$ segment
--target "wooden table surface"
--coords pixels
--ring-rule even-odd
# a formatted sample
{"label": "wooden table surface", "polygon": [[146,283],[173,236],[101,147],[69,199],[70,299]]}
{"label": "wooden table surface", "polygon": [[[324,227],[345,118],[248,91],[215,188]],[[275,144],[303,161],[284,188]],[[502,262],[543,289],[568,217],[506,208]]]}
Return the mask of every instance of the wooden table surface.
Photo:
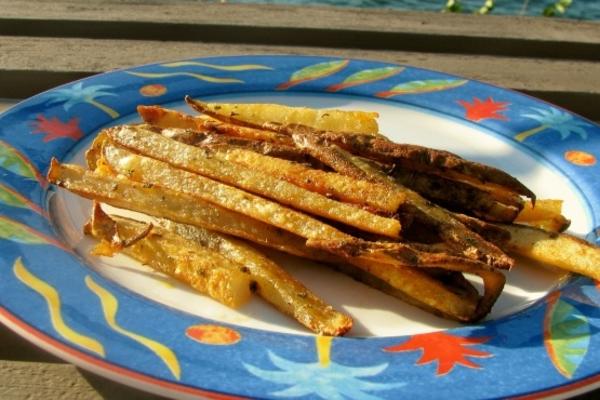
{"label": "wooden table surface", "polygon": [[[596,121],[600,121],[600,23],[554,19],[399,12],[387,10],[365,10],[338,8],[219,4],[180,0],[78,1],[39,1],[33,6],[26,0],[0,0],[0,111],[21,99],[66,82],[101,72],[145,63],[205,56],[240,54],[310,54],[373,59],[429,68],[480,80],[521,91],[552,102]],[[107,380],[68,364],[36,348],[5,328],[0,326],[0,399],[157,399],[161,398]],[[582,399],[600,398],[600,390],[576,397]]]}

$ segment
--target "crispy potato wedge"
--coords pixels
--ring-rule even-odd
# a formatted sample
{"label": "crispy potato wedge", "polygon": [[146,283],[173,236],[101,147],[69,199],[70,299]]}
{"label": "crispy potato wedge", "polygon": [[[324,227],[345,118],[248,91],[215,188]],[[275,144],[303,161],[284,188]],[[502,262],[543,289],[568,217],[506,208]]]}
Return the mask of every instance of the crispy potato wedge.
{"label": "crispy potato wedge", "polygon": [[[365,231],[393,238],[398,238],[400,230],[400,224],[398,220],[377,215],[352,205],[332,200],[279,179],[233,164],[228,164],[214,158],[214,153],[205,148],[199,148],[175,141],[140,127],[123,127],[106,130],[111,141],[134,152],[168,163],[176,167],[226,183],[269,198],[298,209],[343,223]],[[275,203],[271,203],[273,207],[283,207]]]}
{"label": "crispy potato wedge", "polygon": [[[370,253],[371,259],[376,260],[378,265],[386,265],[390,268],[402,270],[406,267],[417,267],[422,269],[435,268],[441,268],[445,270],[471,274],[479,276],[483,280],[484,292],[477,304],[476,310],[468,317],[467,321],[476,321],[488,314],[491,308],[501,293],[505,283],[505,276],[486,264],[478,261],[443,253],[431,253],[418,250],[404,243],[363,243],[359,240],[349,241],[332,241],[311,239],[307,241],[307,246],[325,249],[349,260],[357,259],[365,253]],[[376,253],[384,256],[380,258],[375,257]]]}
{"label": "crispy potato wedge", "polygon": [[432,202],[443,206],[451,210],[470,214],[485,220],[493,222],[503,222],[510,223],[516,218],[524,204],[519,196],[515,195],[505,203],[499,201],[486,191],[466,183],[454,181],[435,175],[396,168],[392,173],[393,177],[401,184],[413,190]]}
{"label": "crispy potato wedge", "polygon": [[327,259],[326,254],[315,250],[298,252],[304,245],[305,240],[280,229],[246,216],[223,208],[195,197],[160,187],[142,184],[125,178],[119,178],[109,173],[87,171],[77,165],[61,164],[53,158],[48,174],[48,181],[85,198],[102,202],[117,207],[208,229],[253,241],[266,240],[260,244],[292,254],[313,259]]}
{"label": "crispy potato wedge", "polygon": [[353,264],[344,269],[354,271],[353,276],[362,281],[377,288],[385,288],[385,292],[442,316],[461,321],[468,321],[477,307],[477,302],[455,293],[438,280],[413,267],[391,268],[388,264],[365,258],[355,257],[345,260],[318,248],[309,248],[305,246],[305,239],[269,225],[190,196],[160,187],[141,184],[127,179],[85,170],[77,166],[59,163],[53,159],[48,175],[49,181],[84,197],[104,202],[113,206],[140,212],[150,215],[229,234],[294,255],[339,266]]}
{"label": "crispy potato wedge", "polygon": [[535,261],[589,277],[596,280],[600,280],[600,248],[569,234],[549,232],[534,227],[500,224],[502,228],[509,232],[511,236],[506,246],[509,251]]}
{"label": "crispy potato wedge", "polygon": [[343,148],[353,154],[387,164],[393,164],[408,170],[412,170],[421,172],[436,173],[453,180],[462,181],[478,187],[486,188],[494,193],[497,198],[501,199],[504,194],[509,195],[516,193],[535,200],[535,194],[518,180],[502,170],[483,164],[466,160],[455,154],[449,152],[416,145],[394,143],[384,138],[370,135],[352,134],[343,134],[335,132],[327,132],[308,125],[282,125],[270,124],[269,128],[288,135],[298,134],[311,135],[319,138],[320,144],[334,144]]}
{"label": "crispy potato wedge", "polygon": [[330,226],[299,212],[241,190],[184,170],[178,169],[162,161],[138,155],[127,150],[113,145],[109,143],[104,146],[103,153],[106,164],[114,173],[123,175],[135,181],[151,185],[155,185],[196,197],[230,210],[235,211],[306,238],[317,237],[349,237],[347,235]]}
{"label": "crispy potato wedge", "polygon": [[488,241],[495,244],[501,248],[510,240],[510,234],[504,229],[498,225],[484,221],[480,219],[465,215],[464,214],[454,213],[453,216],[471,230],[475,232]]}
{"label": "crispy potato wedge", "polygon": [[351,154],[335,145],[324,145],[319,143],[318,137],[302,134],[293,134],[291,137],[297,147],[303,150],[322,163],[337,172],[341,174],[362,180],[368,180],[372,182],[379,182],[377,179],[371,179],[370,175],[357,166],[353,159]]}
{"label": "crispy potato wedge", "polygon": [[[194,131],[173,129],[164,129],[161,133],[165,136],[189,145],[213,149],[212,156],[216,159],[226,162],[232,162],[253,170],[284,180],[303,188],[344,202],[367,206],[382,212],[395,213],[405,197],[398,191],[382,185],[336,173],[328,172],[312,168],[302,164],[277,157],[293,158],[307,160],[302,153],[298,153],[297,149],[285,146],[274,147],[270,142],[253,142],[254,146],[247,142],[238,143],[234,138],[217,135],[205,134]],[[274,157],[258,153],[275,153]],[[251,148],[239,148],[238,144]],[[267,146],[257,146],[258,143]]]}
{"label": "crispy potato wedge", "polygon": [[376,119],[379,115],[373,112],[318,109],[299,107],[291,107],[278,104],[237,104],[215,103],[204,103],[186,96],[186,102],[194,109],[202,113],[226,122],[231,122],[256,128],[260,128],[266,123],[272,123],[284,125],[299,124],[313,127],[320,130],[326,130],[334,132],[350,132],[368,135],[374,135],[378,133],[378,125]]}
{"label": "crispy potato wedge", "polygon": [[194,117],[175,110],[166,109],[158,106],[152,106],[140,105],[136,108],[138,113],[146,123],[163,128],[198,129],[200,124],[197,121],[201,118]]}
{"label": "crispy potato wedge", "polygon": [[481,261],[498,268],[509,269],[514,265],[514,261],[495,245],[485,240],[481,236],[469,229],[446,210],[429,202],[414,191],[400,184],[367,160],[362,159],[333,144],[322,143],[309,134],[293,133],[292,136],[296,142],[311,150],[313,155],[337,172],[387,186],[390,190],[399,191],[404,194],[405,198],[399,214],[408,215],[408,219],[418,218],[428,223],[430,229],[434,231],[456,252],[469,258]]}
{"label": "crispy potato wedge", "polygon": [[222,254],[226,258],[244,267],[256,283],[256,291],[259,295],[285,314],[289,315],[314,332],[323,335],[336,336],[343,335],[352,327],[352,319],[348,316],[337,311],[327,304],[276,264],[253,247],[245,243],[227,236],[189,225],[180,224],[167,220],[161,220],[157,223],[162,227],[202,246]]}
{"label": "crispy potato wedge", "polygon": [[287,181],[303,188],[350,203],[368,206],[378,210],[390,213],[395,213],[404,200],[404,195],[396,190],[390,190],[385,186],[372,183],[364,180],[360,180],[336,173],[332,173],[314,169],[300,164],[277,158],[261,155],[251,151],[240,149],[220,149],[214,153],[216,158],[236,163],[251,169],[262,172]]}
{"label": "crispy potato wedge", "polygon": [[457,321],[469,321],[477,308],[478,300],[463,296],[462,293],[456,293],[448,288],[444,283],[428,275],[425,271],[412,267],[407,267],[401,270],[392,268],[386,265],[354,259],[351,263],[335,263],[335,268],[368,285],[387,294],[400,299],[412,305],[442,317]]}
{"label": "crispy potato wedge", "polygon": [[165,136],[187,144],[200,147],[223,148],[239,148],[265,155],[309,165],[317,163],[310,155],[298,148],[281,144],[240,137],[228,136],[220,134],[208,133],[192,130],[173,128],[165,128],[160,132]]}
{"label": "crispy potato wedge", "polygon": [[292,143],[288,136],[267,130],[258,129],[227,123],[205,116],[191,116],[175,110],[165,109],[158,106],[138,106],[137,110],[142,120],[149,124],[163,129],[174,128],[190,129],[200,132],[210,132],[219,133],[227,136],[291,145]]}
{"label": "crispy potato wedge", "polygon": [[563,232],[569,227],[570,221],[561,214],[563,201],[562,200],[544,199],[538,199],[534,206],[531,202],[527,202],[517,217],[514,222],[520,224],[528,225],[552,232]]}
{"label": "crispy potato wedge", "polygon": [[[122,252],[158,271],[185,283],[200,292],[232,308],[239,308],[251,298],[251,276],[243,272],[243,266],[233,262],[216,252],[164,229],[122,217],[110,217],[102,211],[98,203],[94,205],[91,219],[85,227],[85,232],[102,242],[95,249],[95,255],[112,256],[113,253]],[[145,229],[148,225],[152,229]]]}

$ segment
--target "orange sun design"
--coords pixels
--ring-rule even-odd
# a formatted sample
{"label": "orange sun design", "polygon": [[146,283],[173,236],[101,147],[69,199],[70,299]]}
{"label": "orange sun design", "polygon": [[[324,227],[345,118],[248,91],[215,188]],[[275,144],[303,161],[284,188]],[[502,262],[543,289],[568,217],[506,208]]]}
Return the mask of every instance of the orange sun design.
{"label": "orange sun design", "polygon": [[460,100],[457,102],[465,108],[465,117],[470,120],[478,122],[484,119],[490,119],[507,120],[506,116],[500,113],[506,110],[506,109],[509,104],[508,102],[500,102],[494,101],[491,97],[485,100],[481,100],[475,97],[473,99],[473,103],[464,100]]}
{"label": "orange sun design", "polygon": [[486,358],[493,356],[489,352],[472,349],[467,347],[487,342],[491,338],[485,337],[472,338],[452,335],[441,332],[432,332],[434,333],[421,334],[413,336],[405,342],[397,345],[384,348],[386,352],[398,352],[418,350],[422,350],[422,357],[417,361],[417,365],[422,365],[436,361],[438,362],[436,374],[438,376],[445,375],[452,371],[457,364],[476,369],[481,367],[466,357]]}
{"label": "orange sun design", "polygon": [[144,96],[147,97],[155,97],[163,95],[167,92],[167,88],[164,85],[160,84],[150,84],[144,86],[139,89],[139,93]]}
{"label": "orange sun design", "polygon": [[564,152],[564,158],[569,162],[576,165],[581,166],[591,166],[595,165],[597,160],[595,156],[589,153],[582,151],[574,150]]}
{"label": "orange sun design", "polygon": [[191,326],[186,329],[186,335],[191,339],[204,344],[217,345],[231,345],[237,343],[241,338],[240,333],[235,330],[222,326],[206,324],[207,325],[197,325]]}

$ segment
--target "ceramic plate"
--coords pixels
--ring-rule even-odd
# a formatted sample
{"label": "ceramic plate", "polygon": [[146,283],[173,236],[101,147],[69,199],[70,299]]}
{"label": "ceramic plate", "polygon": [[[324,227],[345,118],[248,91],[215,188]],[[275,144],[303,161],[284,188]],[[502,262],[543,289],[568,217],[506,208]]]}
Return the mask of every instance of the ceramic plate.
{"label": "ceramic plate", "polygon": [[565,199],[564,213],[572,219],[571,232],[595,242],[600,210],[599,127],[565,110],[529,97],[482,83],[422,69],[370,61],[296,56],[242,56],[191,60],[144,66],[103,74],[59,87],[24,101],[0,116],[0,319],[12,329],[38,345],[71,362],[123,383],[171,397],[237,398],[412,399],[437,397],[470,399],[518,397],[535,398],[572,394],[598,386],[600,379],[600,291],[593,281],[543,269],[521,261],[508,275],[508,286],[489,317],[477,325],[463,326],[441,320],[318,265],[271,253],[282,265],[330,303],[352,315],[356,323],[350,335],[343,338],[317,338],[258,299],[234,312],[124,257],[97,258],[87,255],[92,243],[80,232],[91,203],[49,186],[43,177],[51,158],[80,163],[84,149],[102,128],[136,120],[135,109],[137,104],[157,104],[184,109],[183,95],[215,101],[272,102],[319,107],[372,110],[380,113],[380,130],[396,141],[447,149],[470,159],[500,167],[519,178],[541,197]]}

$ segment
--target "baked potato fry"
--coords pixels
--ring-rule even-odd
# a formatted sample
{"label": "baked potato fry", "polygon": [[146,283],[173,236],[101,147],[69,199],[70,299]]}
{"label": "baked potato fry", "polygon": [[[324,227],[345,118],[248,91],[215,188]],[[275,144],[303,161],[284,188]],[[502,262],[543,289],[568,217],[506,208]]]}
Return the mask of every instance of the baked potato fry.
{"label": "baked potato fry", "polygon": [[538,199],[534,205],[530,202],[526,202],[524,207],[516,218],[514,222],[540,228],[552,232],[563,232],[569,227],[570,221],[561,214],[563,200],[543,199]]}
{"label": "baked potato fry", "polygon": [[162,128],[171,128],[194,129],[196,130],[201,127],[199,121],[201,118],[191,116],[175,110],[166,109],[158,106],[150,106],[140,105],[136,108],[138,113],[146,123]]}
{"label": "baked potato fry", "polygon": [[569,234],[549,232],[533,227],[518,225],[509,225],[501,224],[500,226],[510,233],[511,237],[506,247],[509,252],[513,252],[532,260],[568,271],[580,274],[600,281],[600,248]]}
{"label": "baked potato fry", "polygon": [[104,160],[111,171],[147,185],[156,185],[195,197],[264,222],[306,238],[325,236],[330,237],[349,237],[347,235],[330,226],[299,212],[241,190],[184,170],[178,169],[164,162],[135,154],[129,151],[107,143],[103,150]]}
{"label": "baked potato fry", "polygon": [[189,225],[180,224],[167,220],[159,220],[158,224],[165,229],[211,250],[218,252],[231,261],[243,266],[256,284],[256,293],[284,313],[291,316],[315,333],[332,336],[344,335],[352,326],[352,318],[333,309],[280,267],[253,247],[243,242],[227,236]]}
{"label": "baked potato fry", "polygon": [[469,229],[446,210],[429,202],[416,192],[400,184],[384,172],[373,165],[367,160],[362,159],[333,144],[322,143],[309,134],[293,133],[292,136],[296,142],[311,150],[313,155],[338,172],[346,175],[384,185],[391,191],[399,191],[406,197],[399,213],[407,215],[409,219],[413,219],[415,215],[420,219],[427,222],[431,229],[456,252],[469,258],[481,261],[498,268],[509,269],[514,265],[514,261],[495,245],[485,240],[481,236]]}
{"label": "baked potato fry", "polygon": [[[409,245],[402,243],[363,243],[359,240],[348,241],[307,240],[307,246],[325,249],[349,260],[360,258],[365,253],[370,253],[369,259],[377,260],[377,263],[386,265],[390,268],[402,269],[406,267],[431,268],[442,268],[446,270],[477,275],[483,280],[484,292],[477,304],[476,311],[469,316],[468,321],[476,321],[487,315],[498,297],[501,293],[505,283],[504,275],[486,264],[478,261],[455,256],[445,253],[431,253],[417,250]],[[376,253],[385,256],[380,258],[375,257]]]}
{"label": "baked potato fry", "polygon": [[505,192],[509,194],[516,193],[530,198],[535,202],[535,194],[518,180],[502,170],[483,164],[466,160],[450,152],[409,144],[398,144],[378,136],[321,131],[311,126],[301,125],[283,125],[269,124],[268,127],[278,132],[290,135],[299,134],[311,135],[319,138],[320,144],[334,144],[343,148],[353,154],[387,164],[393,164],[408,170],[413,170],[421,172],[437,173],[453,180],[462,181],[483,188],[493,189],[496,196],[500,199]]}
{"label": "baked potato fry", "polygon": [[[195,147],[181,143],[155,133],[142,127],[130,127],[124,126],[107,130],[111,141],[134,152],[168,163],[175,167],[184,169],[251,192],[280,202],[291,207],[346,224],[365,231],[393,238],[399,238],[400,224],[398,220],[377,215],[352,205],[332,200],[326,197],[299,187],[290,183],[252,170],[235,164],[228,164],[214,158],[214,153],[207,149]],[[275,207],[282,208],[282,206],[271,202],[271,208]]]}
{"label": "baked potato fry", "polygon": [[391,175],[401,184],[413,190],[434,203],[439,204],[451,210],[470,214],[485,220],[493,222],[503,222],[510,223],[516,218],[524,203],[517,194],[510,199],[504,199],[505,203],[499,201],[486,191],[466,183],[450,180],[440,176],[396,168]]}
{"label": "baked potato fry", "polygon": [[298,148],[281,144],[238,137],[228,136],[220,134],[208,133],[192,130],[172,128],[167,128],[160,131],[163,135],[186,144],[200,147],[223,148],[233,147],[243,149],[264,155],[274,157],[305,164],[314,164],[316,161],[310,155]]}
{"label": "baked potato fry", "polygon": [[202,200],[195,197],[164,188],[143,184],[124,178],[119,178],[110,173],[87,171],[77,165],[61,164],[53,158],[48,174],[48,181],[89,200],[96,200],[117,207],[208,229],[228,234],[245,239],[292,254],[313,259],[327,259],[326,255],[315,250],[308,251],[298,251],[304,247],[305,240],[273,226]]}
{"label": "baked potato fry", "polygon": [[[91,235],[102,242],[92,251],[97,255],[111,256],[117,252],[121,252],[154,269],[189,285],[196,290],[232,308],[238,308],[251,298],[251,276],[243,272],[242,265],[235,263],[224,257],[220,253],[183,238],[164,229],[122,217],[110,217],[102,211],[98,203],[95,203],[90,221],[84,228],[85,233]],[[145,229],[148,225],[152,229]]]}
{"label": "baked potato fry", "polygon": [[215,153],[215,158],[239,164],[251,169],[282,179],[311,191],[335,198],[345,202],[372,207],[374,209],[389,213],[395,213],[404,200],[404,195],[396,190],[390,190],[385,186],[335,173],[318,170],[285,160],[258,154],[254,152],[242,149],[226,149],[220,148]]}
{"label": "baked potato fry", "polygon": [[378,183],[378,179],[370,179],[372,177],[356,165],[351,154],[335,145],[324,145],[320,144],[318,138],[314,136],[301,134],[293,134],[291,137],[297,147],[311,155],[311,156],[338,173],[358,179],[363,180],[368,180],[372,182]]}
{"label": "baked potato fry", "polygon": [[379,130],[376,118],[379,114],[372,112],[336,110],[326,109],[316,109],[301,107],[291,107],[278,104],[238,104],[216,103],[205,103],[186,96],[185,101],[194,109],[216,119],[226,122],[230,122],[255,128],[260,128],[266,123],[272,123],[284,125],[299,124],[313,127],[320,130],[326,130],[334,132],[350,132],[368,135],[377,135]]}
{"label": "baked potato fry", "polygon": [[[206,147],[213,150],[210,155],[215,159],[227,162],[232,162],[243,166],[289,182],[303,188],[344,202],[367,206],[373,209],[389,213],[395,213],[405,197],[398,191],[382,185],[363,180],[356,179],[345,175],[318,170],[299,163],[258,153],[267,153],[273,150],[272,144],[263,142],[254,142],[268,145],[258,147],[258,152],[252,147],[248,149],[238,147],[234,138],[217,135],[205,134],[194,131],[171,129],[164,129],[161,133],[165,136],[183,143],[199,147]],[[279,146],[279,151],[274,151],[279,155],[297,158],[304,157],[296,148],[283,149]]]}
{"label": "baked potato fry", "polygon": [[137,110],[142,120],[149,124],[163,129],[170,128],[178,128],[194,130],[200,132],[206,132],[219,133],[227,136],[243,138],[268,142],[292,145],[290,138],[286,135],[267,130],[251,128],[224,122],[203,115],[199,116],[191,116],[175,110],[165,109],[158,106],[138,106]]}
{"label": "baked potato fry", "polygon": [[466,321],[476,308],[476,303],[453,292],[441,282],[414,268],[390,268],[388,264],[379,263],[372,260],[355,257],[346,262],[341,258],[317,248],[309,248],[305,246],[305,239],[269,225],[178,192],[155,186],[144,185],[127,179],[85,170],[77,166],[59,163],[54,159],[48,174],[49,181],[84,197],[104,202],[113,206],[179,222],[225,233],[291,254],[336,266],[345,270],[354,270],[353,276],[362,281],[377,288],[384,288],[387,293],[405,300],[410,303],[455,320]]}

